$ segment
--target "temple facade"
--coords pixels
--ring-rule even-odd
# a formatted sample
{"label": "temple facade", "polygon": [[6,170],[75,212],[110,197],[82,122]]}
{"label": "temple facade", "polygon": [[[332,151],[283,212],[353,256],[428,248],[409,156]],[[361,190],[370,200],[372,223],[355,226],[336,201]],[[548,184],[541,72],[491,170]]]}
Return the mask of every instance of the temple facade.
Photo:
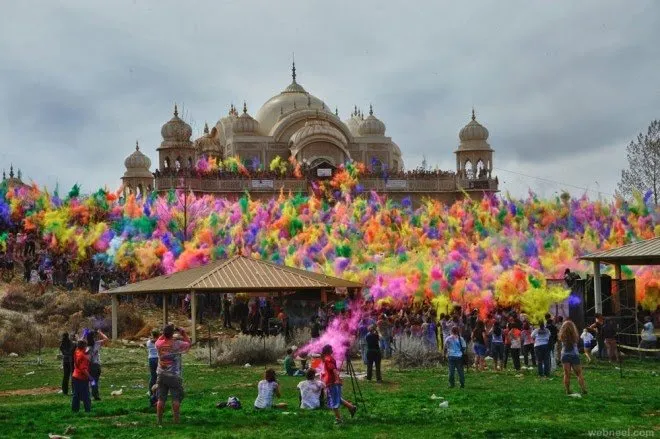
{"label": "temple facade", "polygon": [[[231,105],[227,114],[210,127],[206,123],[202,135],[194,141],[191,126],[180,118],[176,104],[172,118],[161,127],[162,142],[158,148],[158,168],[152,175],[151,162],[138,148],[125,160],[126,171],[122,179],[126,193],[138,193],[154,189],[160,193],[175,189],[190,189],[197,193],[213,193],[219,196],[238,197],[248,190],[253,198],[269,198],[283,191],[310,191],[312,181],[331,178],[338,166],[351,161],[364,163],[369,171],[359,181],[366,191],[374,190],[396,200],[410,196],[417,202],[426,197],[451,202],[467,195],[476,198],[498,190],[498,179],[493,177],[493,151],[488,143],[488,130],[477,121],[473,110],[471,121],[459,131],[460,143],[455,151],[456,171],[406,171],[401,149],[386,133],[386,126],[375,114],[371,105],[366,115],[355,106],[348,120],[341,120],[336,109],[332,111],[325,102],[308,92],[297,80],[295,63],[292,68],[292,81],[283,91],[267,100],[252,117],[245,102],[241,110]],[[233,175],[201,175],[195,170],[197,160],[204,156],[217,158],[238,157],[253,177]],[[278,156],[285,161],[293,157],[305,172],[302,178],[261,172]]]}

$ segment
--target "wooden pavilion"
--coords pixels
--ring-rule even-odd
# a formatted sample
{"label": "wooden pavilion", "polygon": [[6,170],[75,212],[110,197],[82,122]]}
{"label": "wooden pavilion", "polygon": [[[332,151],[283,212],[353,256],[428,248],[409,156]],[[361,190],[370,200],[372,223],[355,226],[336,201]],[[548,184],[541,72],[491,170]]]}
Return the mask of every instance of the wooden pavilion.
{"label": "wooden pavilion", "polygon": [[109,290],[102,293],[112,295],[112,340],[117,339],[118,333],[117,317],[118,313],[119,295],[163,295],[163,324],[168,323],[168,297],[173,294],[190,294],[192,327],[191,336],[193,344],[196,340],[197,293],[219,294],[232,293],[243,293],[259,297],[268,296],[282,297],[300,292],[317,293],[322,302],[327,302],[329,296],[340,291],[348,296],[360,293],[362,284],[334,277],[243,256],[238,256],[213,262],[206,265],[167,275],[160,276]]}
{"label": "wooden pavilion", "polygon": [[602,313],[603,309],[602,304],[601,279],[600,265],[603,263],[614,265],[615,269],[615,280],[621,280],[621,267],[624,265],[636,266],[645,265],[660,265],[660,237],[650,239],[636,242],[613,249],[590,254],[580,257],[579,259],[593,262],[594,282],[594,301],[596,313]]}

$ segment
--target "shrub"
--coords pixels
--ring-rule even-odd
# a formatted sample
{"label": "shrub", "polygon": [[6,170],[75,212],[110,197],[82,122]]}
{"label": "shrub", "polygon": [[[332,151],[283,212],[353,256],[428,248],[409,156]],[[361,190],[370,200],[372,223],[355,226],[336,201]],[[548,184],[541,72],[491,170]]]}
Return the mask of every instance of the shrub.
{"label": "shrub", "polygon": [[[216,346],[212,351],[215,365],[242,365],[247,363],[254,364],[262,364],[273,363],[284,357],[287,347],[292,344],[286,342],[285,338],[281,335],[264,338],[242,334],[240,334],[232,338],[220,340]],[[208,350],[199,347],[195,352],[196,359],[208,359]]]}
{"label": "shrub", "polygon": [[29,304],[28,297],[26,292],[20,289],[14,287],[10,287],[2,298],[0,305],[3,308],[14,311],[29,311]]}
{"label": "shrub", "polygon": [[399,368],[424,367],[431,367],[436,366],[443,361],[443,354],[434,348],[430,348],[421,337],[402,336],[396,338],[396,349],[393,355],[393,361]]}
{"label": "shrub", "polygon": [[106,305],[109,303],[109,297],[82,291],[74,291],[70,292],[56,292],[45,295],[40,299],[44,302],[35,315],[35,319],[39,322],[45,323],[53,315],[60,315],[70,319],[75,313],[81,312],[82,317],[99,316],[103,316]]}
{"label": "shrub", "polygon": [[40,342],[42,347],[51,346],[57,342],[58,334],[51,331],[45,331],[40,328],[30,316],[17,312],[8,310],[0,309],[0,352],[9,353],[14,352],[20,354],[38,351]]}

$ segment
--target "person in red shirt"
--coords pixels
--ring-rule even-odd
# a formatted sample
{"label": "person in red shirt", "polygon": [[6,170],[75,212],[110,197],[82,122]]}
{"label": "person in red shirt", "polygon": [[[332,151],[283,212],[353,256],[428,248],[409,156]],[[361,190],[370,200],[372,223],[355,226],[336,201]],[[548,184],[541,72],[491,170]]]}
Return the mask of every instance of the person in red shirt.
{"label": "person in red shirt", "polygon": [[75,413],[79,412],[81,400],[86,413],[91,411],[91,403],[89,385],[90,377],[90,359],[86,352],[87,343],[83,338],[77,342],[76,348],[73,355],[74,369],[72,376],[72,388],[73,392],[72,405],[72,411]]}
{"label": "person in red shirt", "polygon": [[[157,412],[158,424],[161,425],[166,401],[169,392],[172,397],[172,408],[174,423],[179,423],[180,419],[180,405],[184,395],[183,381],[181,375],[181,355],[189,351],[191,345],[191,341],[183,328],[175,328],[174,324],[167,324],[163,330],[163,334],[155,343],[159,358],[157,370],[158,399],[157,406]],[[175,331],[179,333],[180,336],[179,340],[174,338]]]}
{"label": "person in red shirt", "polygon": [[332,409],[335,415],[335,423],[340,424],[342,421],[339,409],[341,405],[345,406],[353,418],[358,408],[342,398],[342,382],[340,376],[340,372],[332,355],[333,351],[332,346],[326,344],[322,349],[321,355],[323,360],[324,370],[322,378],[326,388],[328,408]]}

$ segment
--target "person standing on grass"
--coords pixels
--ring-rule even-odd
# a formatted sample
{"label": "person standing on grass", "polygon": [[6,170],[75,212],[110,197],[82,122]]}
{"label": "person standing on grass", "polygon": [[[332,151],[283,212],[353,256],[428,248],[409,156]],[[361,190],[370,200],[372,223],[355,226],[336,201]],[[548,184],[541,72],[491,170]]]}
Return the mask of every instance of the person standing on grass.
{"label": "person standing on grass", "polygon": [[532,336],[532,330],[531,326],[528,321],[524,321],[522,328],[523,357],[525,366],[529,368],[529,357],[531,356],[532,367],[536,367],[536,358],[534,348],[534,339]]}
{"label": "person standing on grass", "polygon": [[[640,335],[641,340],[638,348],[645,349],[655,349],[657,340],[657,336],[655,335],[655,331],[651,316],[647,316],[644,321],[643,328]],[[649,353],[652,357],[654,352],[642,352],[643,356],[646,357]]]}
{"label": "person standing on grass", "polygon": [[518,372],[521,368],[520,359],[520,355],[522,343],[522,339],[521,330],[517,328],[512,326],[509,331],[508,336],[510,343],[510,353],[512,360],[514,368]]}
{"label": "person standing on grass", "polygon": [[146,342],[146,346],[148,355],[148,364],[150,373],[149,388],[150,404],[153,408],[157,401],[156,393],[152,391],[157,379],[158,358],[158,351],[156,345],[156,343],[160,335],[159,330],[153,330],[151,333],[151,338]]}
{"label": "person standing on grass", "polygon": [[550,333],[550,337],[548,343],[548,348],[550,355],[551,363],[551,371],[554,370],[553,361],[557,362],[556,361],[554,356],[555,352],[555,347],[558,339],[557,334],[558,336],[558,331],[551,314],[546,312],[545,317],[546,321],[545,323],[545,327]]}
{"label": "person standing on grass", "polygon": [[582,393],[586,395],[587,391],[579,356],[578,343],[579,338],[577,329],[574,323],[570,319],[562,323],[562,327],[557,338],[562,342],[561,362],[563,366],[563,382],[566,394],[570,396],[570,378],[572,369],[578,380]]}
{"label": "person standing on grass", "polygon": [[491,354],[493,358],[496,372],[500,370],[503,364],[504,354],[504,338],[503,331],[501,327],[499,322],[495,322],[490,332],[491,336]]}
{"label": "person standing on grass", "polygon": [[[555,359],[556,365],[560,364],[561,361],[562,343],[559,337],[557,335],[556,343],[554,347]],[[555,325],[558,335],[561,330],[564,320],[562,316],[555,316]]]}
{"label": "person standing on grass", "polygon": [[[472,338],[474,342],[473,344],[473,348],[475,355],[475,364],[476,370],[484,371],[486,368],[485,358],[486,354],[486,347],[487,333],[485,327],[484,321],[480,319],[476,322],[475,328],[473,331]],[[449,331],[449,335],[451,335],[451,328]],[[445,339],[449,337],[448,335]]]}
{"label": "person standing on grass", "polygon": [[598,313],[595,316],[595,322],[588,328],[596,331],[596,336],[598,348],[598,352],[597,352],[599,360],[603,360],[606,351],[605,342],[603,335],[604,318],[603,318],[602,314]]}
{"label": "person standing on grass", "polygon": [[538,328],[532,332],[532,337],[534,340],[534,347],[538,370],[538,375],[543,378],[550,377],[551,359],[549,345],[551,334],[549,330],[545,327],[545,323],[541,321]]}
{"label": "person standing on grass", "polygon": [[101,374],[101,360],[100,353],[101,347],[105,345],[108,341],[108,337],[99,330],[95,331],[91,331],[87,333],[87,342],[90,359],[90,374],[93,379],[90,381],[93,399],[100,402],[99,385],[99,381]]}
{"label": "person standing on grass", "polygon": [[323,360],[324,370],[322,376],[326,389],[328,407],[333,410],[335,417],[335,423],[338,424],[342,423],[341,415],[339,410],[342,405],[348,409],[351,416],[353,418],[358,408],[342,398],[342,383],[336,361],[333,356],[333,350],[331,345],[325,345],[322,349],[321,355]]}
{"label": "person standing on grass", "polygon": [[605,322],[602,329],[603,335],[604,340],[610,362],[618,362],[619,358],[617,343],[617,325],[613,317],[609,317]]}
{"label": "person standing on grass", "polygon": [[366,346],[367,370],[367,380],[371,382],[374,364],[375,365],[376,375],[376,379],[378,383],[382,383],[381,368],[381,359],[380,340],[376,326],[372,325],[369,329],[369,332],[365,338]]}
{"label": "person standing on grass", "polygon": [[89,383],[92,378],[89,372],[90,367],[90,363],[88,355],[86,351],[87,345],[86,340],[82,339],[77,342],[77,347],[73,354],[74,368],[72,376],[72,412],[77,413],[80,409],[80,404],[82,401],[85,412],[89,413],[91,410],[91,403],[89,387]]}
{"label": "person standing on grass", "polygon": [[[181,355],[185,353],[190,349],[191,343],[190,339],[183,328],[175,328],[173,324],[168,324],[163,329],[163,333],[156,342],[156,347],[158,352],[157,385],[158,400],[157,405],[157,412],[158,424],[162,426],[162,420],[168,393],[172,393],[172,408],[174,423],[180,423],[180,404],[184,396],[184,391],[181,373]],[[175,332],[179,333],[181,339],[174,339]]]}
{"label": "person standing on grass", "polygon": [[74,351],[76,347],[72,342],[69,337],[69,333],[63,333],[59,349],[62,356],[62,360],[63,374],[61,390],[64,395],[68,395],[69,385],[72,378],[73,356]]}
{"label": "person standing on grass", "polygon": [[590,354],[590,353],[592,346],[592,342],[594,339],[593,335],[589,332],[588,328],[584,328],[583,332],[580,337],[582,339],[583,343],[584,353],[589,363],[592,361]]}
{"label": "person standing on grass", "polygon": [[451,334],[444,342],[445,349],[448,360],[449,370],[449,387],[451,388],[455,387],[455,371],[458,371],[460,388],[464,388],[465,382],[464,372],[463,355],[467,347],[465,340],[459,335],[459,326],[453,326],[451,329]]}

